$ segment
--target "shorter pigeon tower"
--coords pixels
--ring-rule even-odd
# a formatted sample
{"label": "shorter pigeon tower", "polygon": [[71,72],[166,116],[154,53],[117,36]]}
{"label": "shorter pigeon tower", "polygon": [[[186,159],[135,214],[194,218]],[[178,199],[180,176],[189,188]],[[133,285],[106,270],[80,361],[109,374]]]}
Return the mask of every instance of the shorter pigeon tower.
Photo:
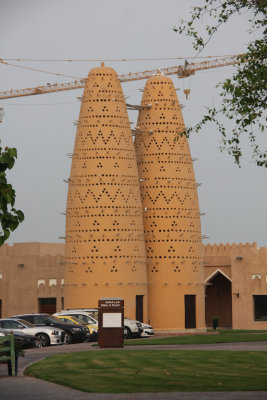
{"label": "shorter pigeon tower", "polygon": [[144,222],[146,246],[149,292],[148,303],[150,322],[157,331],[180,331],[184,329],[205,329],[204,312],[204,285],[203,266],[201,258],[201,234],[200,217],[196,184],[190,151],[187,138],[183,136],[178,138],[178,133],[184,129],[184,123],[179,103],[172,80],[167,77],[159,75],[153,77],[148,80],[144,90],[136,131],[135,143],[144,215]]}

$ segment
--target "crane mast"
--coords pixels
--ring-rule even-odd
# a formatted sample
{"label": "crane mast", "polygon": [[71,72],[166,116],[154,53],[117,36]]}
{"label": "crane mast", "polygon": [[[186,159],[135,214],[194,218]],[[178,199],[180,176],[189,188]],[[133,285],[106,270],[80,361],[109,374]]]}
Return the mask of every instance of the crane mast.
{"label": "crane mast", "polygon": [[[127,82],[145,79],[159,74],[168,75],[177,75],[178,78],[185,78],[192,75],[197,71],[198,71],[228,66],[240,63],[236,55],[222,58],[210,60],[201,62],[163,68],[138,72],[118,75],[120,82]],[[35,95],[84,88],[86,83],[86,78],[84,78],[71,82],[49,84],[32,88],[19,89],[15,90],[13,89],[6,91],[0,92],[0,100],[4,99]]]}

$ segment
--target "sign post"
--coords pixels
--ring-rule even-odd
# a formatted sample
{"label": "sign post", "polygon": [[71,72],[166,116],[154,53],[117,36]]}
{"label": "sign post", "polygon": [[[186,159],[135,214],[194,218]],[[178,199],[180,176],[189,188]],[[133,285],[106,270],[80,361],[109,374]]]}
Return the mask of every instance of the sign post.
{"label": "sign post", "polygon": [[120,298],[103,298],[98,301],[99,312],[98,310],[98,345],[101,347],[114,347],[123,348],[123,338],[124,328],[123,324],[124,318],[124,300]]}

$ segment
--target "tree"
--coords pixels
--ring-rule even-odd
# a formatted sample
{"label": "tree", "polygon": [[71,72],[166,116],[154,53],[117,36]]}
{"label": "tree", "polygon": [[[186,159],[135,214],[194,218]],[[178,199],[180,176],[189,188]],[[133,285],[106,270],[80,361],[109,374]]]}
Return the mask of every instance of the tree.
{"label": "tree", "polygon": [[[228,79],[216,85],[222,89],[220,94],[222,100],[220,109],[213,108],[207,108],[207,112],[195,126],[187,128],[180,134],[189,136],[191,132],[199,132],[206,123],[215,122],[222,137],[221,150],[225,150],[233,157],[236,164],[240,167],[240,159],[242,155],[242,136],[247,135],[251,144],[252,156],[258,166],[267,167],[267,152],[262,149],[256,140],[256,135],[263,135],[266,122],[266,93],[267,85],[266,81],[267,71],[266,61],[267,51],[266,37],[267,35],[266,20],[267,0],[201,0],[203,5],[194,7],[189,21],[181,20],[179,25],[172,29],[180,34],[185,34],[193,38],[193,48],[200,53],[207,45],[213,36],[223,24],[228,22],[232,15],[249,12],[251,16],[249,33],[257,33],[258,39],[249,43],[246,53],[238,56],[238,63],[232,79]],[[207,19],[212,22],[205,27],[207,37],[203,38],[198,32],[196,28],[197,23]],[[227,131],[222,120],[224,116],[232,122],[231,132]]]}
{"label": "tree", "polygon": [[0,146],[0,222],[2,230],[0,233],[0,246],[9,238],[10,232],[15,230],[18,226],[24,219],[24,215],[23,212],[14,208],[16,195],[12,185],[7,183],[6,174],[6,169],[12,169],[14,165],[15,161],[17,157],[17,150],[14,148],[7,148],[3,149]]}

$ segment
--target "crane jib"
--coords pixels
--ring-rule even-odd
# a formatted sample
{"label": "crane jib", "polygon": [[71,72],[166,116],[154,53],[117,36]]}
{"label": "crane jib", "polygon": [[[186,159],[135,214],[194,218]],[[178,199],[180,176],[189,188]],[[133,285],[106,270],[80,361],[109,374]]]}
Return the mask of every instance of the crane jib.
{"label": "crane jib", "polygon": [[[161,74],[164,75],[177,75],[178,78],[185,78],[193,74],[197,71],[228,66],[240,63],[239,56],[231,56],[228,57],[210,60],[197,63],[185,63],[185,65],[175,66],[152,70],[125,74],[119,75],[119,80],[122,82],[126,82],[138,80],[147,79],[153,76]],[[68,90],[80,89],[85,87],[86,78],[70,82],[51,84],[30,88],[14,90],[13,89],[6,91],[0,92],[0,100],[3,99],[27,96],[50,93]]]}

